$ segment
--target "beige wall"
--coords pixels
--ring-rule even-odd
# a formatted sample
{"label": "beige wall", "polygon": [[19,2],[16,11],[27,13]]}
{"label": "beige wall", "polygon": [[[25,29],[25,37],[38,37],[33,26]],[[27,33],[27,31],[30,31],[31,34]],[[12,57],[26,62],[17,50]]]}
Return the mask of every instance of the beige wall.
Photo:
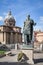
{"label": "beige wall", "polygon": [[41,31],[33,33],[35,34],[36,33],[35,37],[34,46],[35,47],[37,47],[38,48],[42,42],[43,40],[43,32],[39,32]]}
{"label": "beige wall", "polygon": [[43,40],[43,33],[37,33],[36,38],[39,42],[42,42]]}
{"label": "beige wall", "polygon": [[3,27],[0,27],[0,31],[3,31]]}
{"label": "beige wall", "polygon": [[0,42],[3,42],[3,33],[0,33]]}
{"label": "beige wall", "polygon": [[2,34],[4,33],[2,31],[0,34],[0,42],[4,44],[6,43],[6,33]]}

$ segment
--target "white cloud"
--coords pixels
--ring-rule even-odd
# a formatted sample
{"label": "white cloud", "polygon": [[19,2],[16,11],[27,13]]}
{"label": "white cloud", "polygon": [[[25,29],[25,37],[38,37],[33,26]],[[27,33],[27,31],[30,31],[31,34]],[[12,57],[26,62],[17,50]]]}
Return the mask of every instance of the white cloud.
{"label": "white cloud", "polygon": [[40,16],[40,20],[43,21],[43,16]]}
{"label": "white cloud", "polygon": [[3,21],[3,17],[1,15],[0,17],[0,21]]}

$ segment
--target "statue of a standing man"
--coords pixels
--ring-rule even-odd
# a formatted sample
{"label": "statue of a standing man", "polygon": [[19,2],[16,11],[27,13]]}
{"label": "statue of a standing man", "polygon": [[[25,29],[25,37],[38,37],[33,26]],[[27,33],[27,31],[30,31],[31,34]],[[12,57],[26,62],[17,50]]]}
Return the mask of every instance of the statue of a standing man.
{"label": "statue of a standing man", "polygon": [[24,43],[28,44],[31,43],[33,35],[33,25],[35,25],[34,21],[31,19],[30,20],[30,16],[29,14],[25,22],[24,23],[23,34],[24,32]]}

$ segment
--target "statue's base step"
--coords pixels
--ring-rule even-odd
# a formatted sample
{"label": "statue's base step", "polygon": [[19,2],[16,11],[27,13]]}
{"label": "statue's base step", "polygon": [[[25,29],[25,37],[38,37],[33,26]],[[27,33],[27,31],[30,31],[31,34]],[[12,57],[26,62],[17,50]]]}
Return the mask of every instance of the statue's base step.
{"label": "statue's base step", "polygon": [[34,64],[34,61],[32,60],[28,60],[27,63],[32,64]]}
{"label": "statue's base step", "polygon": [[33,45],[32,44],[28,45],[24,44],[22,45],[22,49],[33,49]]}

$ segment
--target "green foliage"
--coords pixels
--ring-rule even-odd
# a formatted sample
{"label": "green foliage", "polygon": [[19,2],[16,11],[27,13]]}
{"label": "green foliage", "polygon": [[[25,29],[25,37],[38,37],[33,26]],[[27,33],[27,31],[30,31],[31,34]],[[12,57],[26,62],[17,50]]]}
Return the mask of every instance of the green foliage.
{"label": "green foliage", "polygon": [[1,50],[0,49],[0,54],[4,54],[6,52]]}
{"label": "green foliage", "polygon": [[20,52],[18,55],[17,61],[18,60],[19,62],[22,58],[24,54],[25,53]]}

